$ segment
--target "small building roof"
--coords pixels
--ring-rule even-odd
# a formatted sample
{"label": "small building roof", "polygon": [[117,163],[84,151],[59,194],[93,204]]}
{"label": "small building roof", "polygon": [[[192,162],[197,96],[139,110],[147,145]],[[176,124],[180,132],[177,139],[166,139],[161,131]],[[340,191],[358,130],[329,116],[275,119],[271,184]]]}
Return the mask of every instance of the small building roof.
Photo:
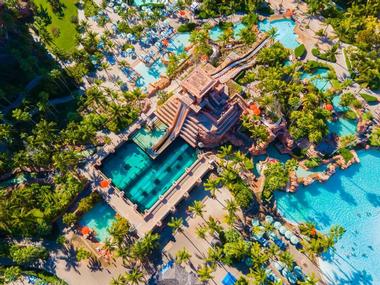
{"label": "small building roof", "polygon": [[154,281],[153,279],[154,284],[161,285],[198,285],[202,284],[194,273],[190,272],[190,273],[186,271],[184,267],[174,264],[166,270],[164,272],[160,272],[155,276]]}
{"label": "small building roof", "polygon": [[218,83],[218,81],[214,79],[202,69],[201,68],[197,68],[185,79],[181,82],[181,87],[195,97],[200,98],[201,98],[211,89]]}

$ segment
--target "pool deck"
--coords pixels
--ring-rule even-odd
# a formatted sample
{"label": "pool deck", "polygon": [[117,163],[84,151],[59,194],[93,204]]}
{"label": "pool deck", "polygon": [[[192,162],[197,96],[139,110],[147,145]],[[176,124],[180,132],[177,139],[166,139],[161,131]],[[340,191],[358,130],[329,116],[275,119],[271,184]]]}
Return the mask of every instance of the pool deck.
{"label": "pool deck", "polygon": [[97,182],[103,179],[107,179],[101,172],[94,167],[90,167],[88,173],[92,178],[97,177],[93,181],[92,189],[99,192],[106,202],[120,215],[125,218],[135,227],[137,234],[141,237],[155,228],[161,226],[161,223],[168,214],[175,212],[177,206],[180,201],[189,196],[189,193],[195,185],[198,185],[202,183],[202,177],[209,171],[213,169],[212,161],[207,154],[201,154],[193,165],[186,170],[184,174],[167,190],[151,208],[143,213],[141,213],[137,210],[137,206],[124,197],[124,193],[115,187],[103,188],[99,187]]}

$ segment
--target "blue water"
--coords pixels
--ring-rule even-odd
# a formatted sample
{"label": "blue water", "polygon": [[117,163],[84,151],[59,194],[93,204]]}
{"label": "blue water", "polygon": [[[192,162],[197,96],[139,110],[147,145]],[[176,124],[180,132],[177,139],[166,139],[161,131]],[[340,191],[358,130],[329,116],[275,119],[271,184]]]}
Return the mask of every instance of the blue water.
{"label": "blue water", "polygon": [[304,178],[316,173],[323,172],[327,169],[327,165],[323,164],[321,165],[307,170],[299,166],[296,170],[297,177],[302,178]]}
{"label": "blue water", "polygon": [[186,168],[190,167],[196,161],[196,155],[194,150],[179,137],[167,149],[154,160],[138,146],[132,142],[127,142],[105,160],[102,166],[102,171],[107,177],[111,178],[114,185],[125,193],[125,194],[132,202],[136,204],[141,211],[151,208],[161,195],[165,193],[180,176],[184,173]]}
{"label": "blue water", "polygon": [[321,263],[321,267],[324,273],[330,279],[330,284],[339,285],[356,284],[371,284],[375,285],[380,284],[380,272],[379,268],[380,252],[380,236],[379,232],[380,218],[380,187],[378,181],[380,173],[380,151],[376,150],[358,151],[361,163],[352,166],[348,169],[343,171],[340,170],[325,183],[315,183],[306,187],[302,187],[295,193],[276,192],[275,195],[279,209],[286,218],[294,222],[312,221],[317,223],[318,228],[323,231],[327,231],[330,226],[338,224],[346,228],[346,233],[336,246],[336,252],[325,256]]}
{"label": "blue water", "polygon": [[273,27],[276,28],[277,32],[275,39],[281,43],[281,44],[287,48],[294,49],[300,45],[300,44],[297,40],[297,36],[294,31],[296,24],[293,20],[289,19],[283,19],[271,21],[271,22],[267,19],[264,20],[259,22],[258,27],[260,31],[265,32],[269,30]]}
{"label": "blue water", "polygon": [[177,55],[186,52],[185,48],[190,45],[190,33],[178,33],[172,37],[169,42],[169,46],[168,46],[167,50],[176,54]]}
{"label": "blue water", "polygon": [[[148,66],[142,62],[136,65],[134,69],[142,76],[136,81],[136,87],[147,87],[151,83],[153,83],[160,79],[161,75],[166,73],[167,68],[159,58],[150,66]],[[190,43],[189,39],[190,37],[190,33],[178,33],[171,38],[167,50],[174,53],[177,55],[187,51],[185,49]]]}
{"label": "blue water", "polygon": [[157,60],[157,61],[153,63],[150,67],[141,62],[134,67],[134,68],[141,76],[136,82],[136,86],[139,87],[145,87],[149,85],[151,83],[153,83],[160,79],[161,74],[165,74],[167,69],[165,65],[163,64],[161,60]]}
{"label": "blue water", "polygon": [[340,96],[334,96],[332,100],[332,103],[334,107],[334,110],[337,112],[345,112],[350,108],[343,106],[341,106],[340,103]]}
{"label": "blue water", "polygon": [[[210,39],[212,39],[214,41],[218,41],[220,36],[223,34],[223,30],[217,25],[216,26],[215,26],[209,31]],[[235,39],[239,39],[241,30],[245,28],[245,25],[242,23],[235,23],[233,26],[234,37]]]}
{"label": "blue water", "polygon": [[351,120],[340,117],[337,121],[329,122],[328,123],[329,132],[337,134],[339,136],[343,136],[356,134],[357,122],[356,120]]}
{"label": "blue water", "polygon": [[144,4],[157,3],[163,3],[166,1],[160,0],[134,0],[133,5],[136,6],[140,6]]}
{"label": "blue water", "polygon": [[254,164],[254,173],[256,176],[260,176],[259,170],[258,167],[258,163],[261,161],[263,161],[268,157],[279,160],[280,162],[284,163],[291,158],[291,156],[287,154],[281,154],[276,148],[273,144],[270,144],[267,149],[265,154],[257,156],[254,156],[254,160],[253,158]]}
{"label": "blue water", "polygon": [[101,242],[105,242],[110,236],[107,230],[111,225],[115,219],[115,211],[108,205],[103,201],[96,204],[91,210],[84,214],[79,223],[82,226],[87,226],[95,231],[96,238]]}
{"label": "blue water", "polygon": [[310,80],[317,89],[324,92],[331,88],[331,84],[329,80],[327,79],[329,71],[328,69],[324,68],[317,68],[312,74],[304,72],[301,76],[301,79],[306,79]]}

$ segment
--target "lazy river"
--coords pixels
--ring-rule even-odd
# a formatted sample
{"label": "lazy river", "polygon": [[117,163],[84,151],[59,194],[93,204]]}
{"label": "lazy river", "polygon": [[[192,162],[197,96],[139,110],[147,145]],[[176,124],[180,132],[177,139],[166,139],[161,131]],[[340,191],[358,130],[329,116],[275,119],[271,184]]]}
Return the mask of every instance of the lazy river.
{"label": "lazy river", "polygon": [[296,193],[292,194],[281,192],[275,194],[279,211],[289,220],[295,222],[311,221],[316,223],[318,228],[323,231],[327,231],[333,225],[339,224],[347,230],[342,239],[338,242],[334,251],[327,254],[320,261],[321,269],[329,283],[334,285],[353,284],[380,284],[379,262],[380,258],[380,237],[379,233],[380,217],[380,188],[378,182],[378,178],[380,174],[380,151],[376,150],[358,151],[361,163],[353,165],[347,170],[339,171],[323,184],[316,182],[309,186],[300,188]]}

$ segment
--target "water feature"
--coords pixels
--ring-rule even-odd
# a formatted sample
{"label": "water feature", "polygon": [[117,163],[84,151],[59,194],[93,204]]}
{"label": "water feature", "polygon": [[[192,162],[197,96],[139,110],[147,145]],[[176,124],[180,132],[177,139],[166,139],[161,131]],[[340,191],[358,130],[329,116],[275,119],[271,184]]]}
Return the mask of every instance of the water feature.
{"label": "water feature", "polygon": [[103,201],[94,205],[92,209],[83,215],[79,223],[82,226],[86,226],[90,228],[95,231],[95,235],[97,239],[101,242],[105,242],[108,237],[110,236],[107,230],[111,225],[115,219],[115,211],[106,203]]}
{"label": "water feature", "polygon": [[319,90],[324,92],[331,88],[331,84],[328,78],[329,69],[323,68],[317,68],[317,69],[313,71],[313,73],[302,72],[301,79],[306,79],[311,80],[312,84]]}
{"label": "water feature", "polygon": [[339,136],[353,135],[356,134],[357,122],[356,120],[352,120],[341,117],[337,120],[332,122],[328,122],[328,127],[330,132],[333,133],[337,134]]}
{"label": "water feature", "polygon": [[141,6],[147,4],[155,4],[166,3],[169,1],[161,0],[134,0],[133,3],[134,6]]}
{"label": "water feature", "polygon": [[188,32],[184,33],[178,33],[172,37],[169,41],[169,45],[167,49],[169,52],[173,52],[174,54],[178,55],[182,53],[186,52],[186,47],[189,46],[190,42],[189,40],[190,38],[190,33],[186,33]]}
{"label": "water feature", "polygon": [[304,169],[304,168],[299,166],[296,170],[297,177],[302,178],[304,178],[310,176],[310,175],[318,173],[323,172],[327,169],[327,165],[325,164],[323,164],[314,168],[308,169]]}
{"label": "water feature", "polygon": [[127,142],[118,149],[115,153],[111,155],[103,162],[102,171],[107,177],[111,178],[114,185],[125,193],[125,194],[132,202],[136,204],[141,211],[148,209],[159,199],[160,195],[164,194],[180,176],[184,173],[186,168],[190,167],[196,161],[196,155],[194,150],[180,138],[177,138],[167,149],[154,160],[136,144],[132,142]]}
{"label": "water feature", "polygon": [[331,225],[339,224],[345,228],[346,232],[341,240],[337,243],[335,252],[326,254],[321,262],[321,268],[323,272],[329,279],[331,284],[337,285],[350,284],[374,284],[380,284],[380,274],[378,262],[380,258],[380,236],[378,232],[378,227],[380,223],[380,189],[377,185],[380,172],[380,151],[376,150],[358,151],[361,164],[356,164],[345,170],[340,170],[325,183],[315,183],[306,187],[301,186],[299,190],[293,194],[282,192],[276,192],[275,195],[280,212],[288,219],[294,222],[312,221],[316,223],[318,228],[323,231],[327,231]]}
{"label": "water feature", "polygon": [[161,74],[165,74],[166,72],[166,67],[159,58],[157,61],[156,61],[150,66],[145,65],[143,62],[138,63],[134,68],[141,76],[136,82],[136,86],[139,87],[147,87],[150,83],[154,83],[156,81],[160,79]]}
{"label": "water feature", "polygon": [[[211,28],[209,32],[210,38],[211,39],[214,41],[218,41],[220,36],[223,34],[223,30],[221,29],[219,25],[217,25],[212,28]],[[237,23],[233,24],[233,28],[234,36],[235,39],[239,39],[241,30],[245,28],[245,26],[244,24],[239,22],[240,23]]]}
{"label": "water feature", "polygon": [[147,127],[147,126],[143,128],[131,139],[143,149],[146,151],[154,146],[165,133],[166,133],[167,127],[165,124],[158,120],[153,124],[152,128]]}
{"label": "water feature", "polygon": [[264,20],[259,22],[258,27],[260,31],[265,32],[266,32],[272,28],[272,27],[276,29],[277,31],[275,38],[278,41],[284,46],[287,48],[294,49],[300,45],[300,44],[297,40],[297,36],[294,32],[294,31],[296,24],[293,20],[289,19],[283,19],[270,21],[267,19]]}

